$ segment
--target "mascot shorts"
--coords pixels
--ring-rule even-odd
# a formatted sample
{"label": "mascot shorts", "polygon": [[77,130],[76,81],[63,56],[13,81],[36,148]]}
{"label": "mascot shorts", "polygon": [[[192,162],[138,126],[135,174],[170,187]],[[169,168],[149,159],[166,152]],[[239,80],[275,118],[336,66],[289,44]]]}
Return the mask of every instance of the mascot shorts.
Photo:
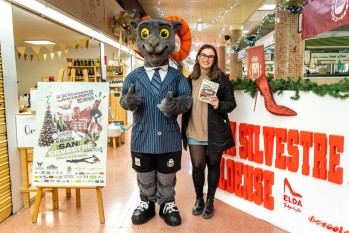
{"label": "mascot shorts", "polygon": [[180,170],[181,168],[181,156],[182,152],[180,151],[178,152],[173,152],[162,154],[149,154],[145,153],[131,152],[132,158],[132,167],[135,171],[143,173],[146,172],[157,171],[164,174],[174,173]]}

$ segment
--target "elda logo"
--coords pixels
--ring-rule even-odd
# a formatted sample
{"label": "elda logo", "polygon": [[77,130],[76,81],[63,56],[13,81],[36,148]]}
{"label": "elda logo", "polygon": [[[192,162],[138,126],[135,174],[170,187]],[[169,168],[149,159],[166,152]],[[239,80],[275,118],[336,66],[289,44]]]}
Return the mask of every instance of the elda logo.
{"label": "elda logo", "polygon": [[349,0],[332,0],[331,9],[331,14],[332,20],[336,22],[337,21],[342,20],[346,15],[348,8],[348,2]]}
{"label": "elda logo", "polygon": [[[294,191],[289,182],[287,178],[285,178],[284,181],[284,194],[283,199],[284,203],[284,208],[286,208],[290,210],[293,210],[298,213],[303,212],[301,211],[302,205],[302,195]],[[286,187],[288,191],[287,193],[286,191]]]}

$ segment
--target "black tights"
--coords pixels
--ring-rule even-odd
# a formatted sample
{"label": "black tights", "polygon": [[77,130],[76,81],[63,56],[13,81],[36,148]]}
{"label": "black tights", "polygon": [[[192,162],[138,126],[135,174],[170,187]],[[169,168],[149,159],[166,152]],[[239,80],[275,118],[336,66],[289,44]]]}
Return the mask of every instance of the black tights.
{"label": "black tights", "polygon": [[208,184],[208,188],[214,190],[216,189],[219,181],[220,173],[220,163],[222,156],[222,152],[207,152],[207,146],[201,145],[189,145],[189,149],[191,158],[192,166],[192,176],[195,189],[196,193],[196,199],[203,198],[203,187],[205,179],[205,168],[207,163],[208,171],[208,175],[207,180]]}

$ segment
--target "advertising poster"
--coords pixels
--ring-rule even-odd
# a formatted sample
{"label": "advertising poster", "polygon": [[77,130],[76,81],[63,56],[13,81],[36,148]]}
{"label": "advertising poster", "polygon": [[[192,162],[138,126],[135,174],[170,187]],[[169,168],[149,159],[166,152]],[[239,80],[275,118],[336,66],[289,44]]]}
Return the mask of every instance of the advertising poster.
{"label": "advertising poster", "polygon": [[34,148],[34,153],[32,175],[32,184],[35,186],[106,186],[106,178],[107,143],[109,88],[107,83],[75,83],[39,82],[37,95],[36,136]]}

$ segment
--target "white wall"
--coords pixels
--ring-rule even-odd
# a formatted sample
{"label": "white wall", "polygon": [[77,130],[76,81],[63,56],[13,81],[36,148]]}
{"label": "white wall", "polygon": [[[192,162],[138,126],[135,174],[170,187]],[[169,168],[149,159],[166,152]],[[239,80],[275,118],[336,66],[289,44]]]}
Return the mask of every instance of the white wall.
{"label": "white wall", "polygon": [[[254,109],[254,99],[242,91],[234,91],[238,107],[229,115],[230,121],[236,122],[236,151],[235,155],[227,153],[221,167],[224,171],[224,178],[227,186],[233,187],[232,191],[219,189],[216,197],[246,212],[291,232],[325,233],[334,232],[349,232],[349,204],[348,200],[349,192],[348,186],[349,182],[349,123],[348,119],[349,111],[349,99],[338,99],[328,96],[321,97],[309,92],[300,92],[301,98],[296,101],[289,99],[295,93],[291,91],[285,91],[280,95],[273,94],[277,104],[286,106],[296,111],[298,116],[277,116],[270,113],[266,110],[263,96],[259,95],[255,112]],[[290,132],[294,133],[309,132],[312,136],[308,151],[302,144],[301,135],[296,142]],[[264,137],[263,127],[275,128],[282,132],[269,140]],[[261,205],[247,199],[251,193],[252,198],[258,196],[256,192],[262,186],[262,195]],[[273,203],[273,209],[268,209],[263,206],[268,199],[265,195],[265,187],[269,187],[270,195],[269,203]],[[257,170],[267,171],[272,179],[272,183],[267,184],[265,174],[256,178]],[[270,146],[271,164],[266,164],[267,153],[265,145]],[[339,173],[338,177],[342,177],[342,181],[335,182],[330,179],[334,173]],[[263,159],[261,163],[253,160],[261,152]],[[231,168],[227,161],[235,165],[228,178],[228,167]],[[309,174],[304,174],[302,169],[309,165]],[[285,179],[289,182],[294,193],[286,186]],[[243,197],[239,197],[237,190],[242,190]],[[324,176],[320,178],[315,174],[319,171]],[[247,152],[248,158],[244,158],[243,151]],[[252,167],[252,172],[246,173],[247,169]],[[259,135],[251,128],[259,130]],[[243,171],[238,169],[242,163]],[[296,161],[298,166],[292,166]],[[245,129],[246,124],[251,127]],[[274,142],[272,145],[265,142]],[[249,188],[252,184],[252,193]],[[286,167],[280,167],[277,163]],[[308,157],[305,151],[309,152]]]}
{"label": "white wall", "polygon": [[22,196],[20,191],[21,185],[21,176],[20,169],[21,165],[20,161],[20,157],[16,142],[17,141],[15,116],[18,111],[17,98],[16,74],[14,45],[13,30],[13,25],[11,20],[12,16],[12,11],[11,4],[5,0],[0,0],[0,22],[7,22],[5,23],[0,23],[0,43],[1,45],[4,87],[6,114],[6,122],[8,142],[8,149],[10,164],[11,187],[13,208],[12,209],[13,213],[15,213],[22,208]]}

